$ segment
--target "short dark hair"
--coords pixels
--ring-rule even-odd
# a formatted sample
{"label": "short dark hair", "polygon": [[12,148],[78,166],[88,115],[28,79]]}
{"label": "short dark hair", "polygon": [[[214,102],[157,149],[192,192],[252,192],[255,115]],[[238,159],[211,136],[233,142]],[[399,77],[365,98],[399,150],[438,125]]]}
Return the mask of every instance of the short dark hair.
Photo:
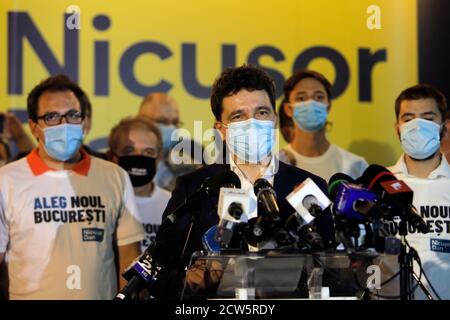
{"label": "short dark hair", "polygon": [[414,100],[425,99],[429,98],[434,99],[442,116],[442,120],[445,121],[447,109],[447,104],[445,96],[436,88],[428,84],[419,84],[408,88],[402,91],[395,101],[395,111],[397,121],[399,116],[401,103],[406,100]]}
{"label": "short dark hair", "polygon": [[275,112],[275,102],[276,98],[275,91],[275,86],[274,82],[265,71],[255,66],[249,65],[243,65],[243,66],[231,68],[226,68],[215,81],[212,88],[212,93],[210,98],[211,104],[211,108],[216,120],[221,120],[221,116],[223,109],[222,103],[224,98],[235,94],[244,89],[249,91],[262,90],[266,91],[269,97],[272,107]]}
{"label": "short dark hair", "polygon": [[327,95],[328,100],[331,102],[332,97],[331,92],[331,84],[327,78],[322,74],[313,70],[303,69],[296,72],[289,78],[285,81],[283,89],[284,91],[284,96],[286,101],[289,102],[289,96],[295,86],[302,80],[306,78],[313,78],[318,81],[323,85]]}
{"label": "short dark hair", "polygon": [[85,116],[87,107],[86,104],[82,101],[86,96],[83,90],[73,81],[67,76],[62,74],[52,76],[42,81],[36,86],[32,89],[27,98],[27,106],[28,116],[33,122],[37,122],[38,112],[38,102],[40,97],[43,93],[47,91],[51,92],[66,91],[72,91],[77,98],[80,104],[81,110],[83,117]]}

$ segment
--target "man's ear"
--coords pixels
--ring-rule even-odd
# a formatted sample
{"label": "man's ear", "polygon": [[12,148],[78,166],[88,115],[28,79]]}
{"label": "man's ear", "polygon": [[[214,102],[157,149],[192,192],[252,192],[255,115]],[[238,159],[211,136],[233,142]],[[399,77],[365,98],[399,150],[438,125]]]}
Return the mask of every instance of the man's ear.
{"label": "man's ear", "polygon": [[291,118],[293,117],[293,108],[291,104],[287,102],[284,102],[282,108],[283,106],[285,114]]}
{"label": "man's ear", "polygon": [[38,130],[39,130],[37,123],[29,119],[28,122],[30,129],[30,130],[32,134],[36,139],[37,140],[39,140],[39,134]]}
{"label": "man's ear", "polygon": [[87,136],[89,133],[91,129],[91,121],[89,119],[85,118],[85,120],[84,120],[82,125],[83,131],[84,136]]}
{"label": "man's ear", "polygon": [[442,141],[443,138],[449,135],[450,131],[449,132],[450,128],[450,122],[449,120],[445,120],[447,121],[444,121],[440,135],[440,140]]}
{"label": "man's ear", "polygon": [[217,120],[216,120],[214,124],[214,129],[215,129],[221,134],[222,140],[225,140],[226,134],[226,128],[223,124],[223,123]]}
{"label": "man's ear", "polygon": [[400,139],[401,136],[400,131],[400,126],[398,122],[395,122],[394,125],[394,127],[396,131],[398,138]]}

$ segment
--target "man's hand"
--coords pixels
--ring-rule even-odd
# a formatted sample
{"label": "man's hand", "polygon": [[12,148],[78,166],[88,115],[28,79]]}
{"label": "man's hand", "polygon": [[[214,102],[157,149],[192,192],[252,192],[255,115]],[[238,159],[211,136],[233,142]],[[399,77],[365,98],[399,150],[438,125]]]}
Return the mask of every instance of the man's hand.
{"label": "man's hand", "polygon": [[186,273],[186,282],[189,287],[193,292],[197,292],[198,290],[210,288],[218,284],[223,274],[223,269],[221,263],[218,261],[206,260],[199,259],[192,265]]}
{"label": "man's hand", "polygon": [[117,253],[119,258],[117,259],[119,264],[117,269],[119,282],[118,288],[121,289],[128,283],[121,275],[121,274],[141,253],[140,242],[135,242],[127,245],[119,246]]}

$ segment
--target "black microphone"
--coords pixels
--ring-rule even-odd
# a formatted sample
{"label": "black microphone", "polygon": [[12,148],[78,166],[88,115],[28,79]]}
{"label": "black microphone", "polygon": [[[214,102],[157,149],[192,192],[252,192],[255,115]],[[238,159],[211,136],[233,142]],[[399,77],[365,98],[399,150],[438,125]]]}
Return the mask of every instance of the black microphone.
{"label": "black microphone", "polygon": [[311,195],[307,195],[302,201],[302,204],[311,215],[316,218],[320,217],[323,212],[319,202],[317,198],[314,195],[310,194]]}
{"label": "black microphone", "polygon": [[252,229],[253,236],[257,238],[249,240],[249,243],[253,244],[264,240],[264,234],[266,229],[275,222],[280,221],[280,214],[278,205],[276,199],[276,193],[272,186],[266,179],[260,178],[255,181],[254,186],[254,192],[257,198],[258,203],[259,203],[264,211],[262,214],[258,213],[258,217],[255,222]]}
{"label": "black microphone", "polygon": [[146,286],[150,286],[156,282],[159,273],[162,269],[161,265],[153,259],[157,245],[153,242],[144,252],[141,256],[126,269],[122,275],[128,282],[119,292],[113,300],[128,300],[132,298],[134,294],[143,290]]}
{"label": "black microphone", "polygon": [[271,215],[274,220],[279,220],[280,216],[279,208],[276,199],[276,193],[272,186],[266,179],[261,178],[256,180],[254,184],[254,192],[257,198],[259,204],[260,203],[267,214]]}
{"label": "black microphone", "polygon": [[219,193],[221,187],[241,188],[240,178],[233,172],[229,170],[221,172],[215,176],[206,178],[202,185],[181,204],[165,217],[163,224],[168,223],[173,223],[181,211],[198,205],[203,199],[216,195]]}
{"label": "black microphone", "polygon": [[287,219],[284,228],[288,232],[289,236],[295,240],[296,247],[301,251],[309,250],[318,251],[323,250],[325,246],[322,238],[317,232],[315,227],[312,222],[306,223],[299,214],[295,212]]}
{"label": "black microphone", "polygon": [[405,182],[397,179],[394,174],[384,167],[377,165],[370,165],[364,172],[362,176],[356,180],[372,191],[378,196],[380,208],[384,213],[386,218],[392,218],[396,216],[400,216],[405,217],[407,221],[421,232],[426,233],[430,231],[426,223],[418,213],[416,209],[412,204],[413,198],[413,192]]}

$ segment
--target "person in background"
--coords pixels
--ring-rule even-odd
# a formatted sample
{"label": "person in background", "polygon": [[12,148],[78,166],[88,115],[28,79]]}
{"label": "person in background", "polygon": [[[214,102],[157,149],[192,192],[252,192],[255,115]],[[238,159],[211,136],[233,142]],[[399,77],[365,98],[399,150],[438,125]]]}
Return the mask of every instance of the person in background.
{"label": "person in background", "polygon": [[[0,300],[4,300],[8,299],[8,279],[6,261],[3,261],[0,265]],[[2,167],[7,164],[10,160],[11,154],[10,156],[10,152],[9,145],[2,139],[0,139],[0,167]]]}
{"label": "person in background", "polygon": [[129,174],[134,191],[136,203],[138,208],[138,214],[139,220],[143,225],[146,235],[145,239],[141,243],[141,250],[144,251],[153,242],[157,231],[161,223],[162,215],[171,195],[168,191],[160,187],[154,182],[154,178],[158,164],[162,159],[162,139],[158,127],[152,122],[144,117],[137,117],[123,119],[111,130],[108,142],[109,146],[108,157],[114,162],[123,168]]}
{"label": "person in background", "polygon": [[291,117],[288,116],[285,111],[284,105],[286,101],[283,99],[280,104],[278,109],[279,125],[282,136],[284,140],[288,143],[292,142],[294,138],[295,134],[295,130],[294,123]]}
{"label": "person in background", "polygon": [[[0,135],[3,141],[8,147],[8,157],[7,162],[19,159],[27,155],[34,148],[34,144],[32,140],[26,132],[20,120],[13,113],[9,112],[10,113],[1,113],[0,116],[4,118],[4,126],[3,131]],[[13,155],[11,151],[15,149],[10,147],[12,142],[15,146],[17,153]]]}
{"label": "person in background", "polygon": [[294,138],[287,146],[280,151],[280,160],[289,162],[294,165],[317,175],[328,181],[331,176],[338,172],[344,173],[354,178],[358,178],[364,171],[368,165],[365,159],[346,150],[329,141],[326,135],[326,127],[328,115],[331,109],[332,102],[330,82],[320,73],[310,70],[301,70],[292,75],[284,84],[284,108],[287,115],[292,118],[295,125]]}
{"label": "person in background", "polygon": [[[450,167],[447,160],[440,151],[440,140],[446,133],[446,127],[444,121],[447,108],[446,100],[443,94],[435,88],[429,85],[420,84],[406,89],[400,93],[395,102],[396,122],[395,126],[400,143],[404,152],[396,164],[388,169],[395,175],[398,180],[403,180],[413,191],[413,205],[429,227],[429,232],[425,234],[421,233],[415,228],[408,228],[407,242],[418,251],[425,273],[442,299],[450,299],[449,273],[450,267],[450,228],[448,212],[450,205]],[[398,235],[398,220],[386,222],[386,229],[393,235]],[[417,289],[415,293],[416,299],[427,299],[421,289]],[[422,276],[422,281],[433,294],[427,280]],[[415,271],[419,274],[416,264]]]}
{"label": "person in background", "polygon": [[[175,182],[177,177],[195,170],[202,166],[203,162],[202,159],[198,159],[193,152],[195,145],[197,142],[178,137],[176,130],[182,126],[179,116],[179,109],[175,100],[165,93],[160,92],[156,92],[148,95],[144,98],[141,104],[138,115],[146,117],[158,125],[161,133],[163,145],[163,159],[159,163],[154,181],[160,186],[168,191],[172,191],[175,186]],[[183,163],[174,163],[173,158],[179,156],[171,151],[180,140],[181,138],[184,145],[183,150],[191,150],[191,154],[184,154],[181,156],[185,159]],[[190,143],[193,148],[186,148]]]}
{"label": "person in background", "polygon": [[445,123],[446,129],[444,137],[442,138],[441,145],[441,150],[442,154],[446,157],[447,161],[450,161],[450,110],[448,107],[445,116]]}
{"label": "person in background", "polygon": [[5,140],[1,139],[0,140],[0,167],[4,166],[5,165],[10,161],[11,157],[11,152],[8,144]]}
{"label": "person in background", "polygon": [[131,183],[127,173],[117,165],[91,156],[82,148],[85,105],[80,103],[81,89],[65,75],[56,75],[46,79],[33,88],[27,97],[28,122],[33,135],[40,144],[25,157],[0,168],[0,263],[6,260],[8,265],[9,295],[11,299],[111,299],[125,283],[120,274],[140,253],[139,243],[144,237],[143,228],[136,217],[137,211]]}

